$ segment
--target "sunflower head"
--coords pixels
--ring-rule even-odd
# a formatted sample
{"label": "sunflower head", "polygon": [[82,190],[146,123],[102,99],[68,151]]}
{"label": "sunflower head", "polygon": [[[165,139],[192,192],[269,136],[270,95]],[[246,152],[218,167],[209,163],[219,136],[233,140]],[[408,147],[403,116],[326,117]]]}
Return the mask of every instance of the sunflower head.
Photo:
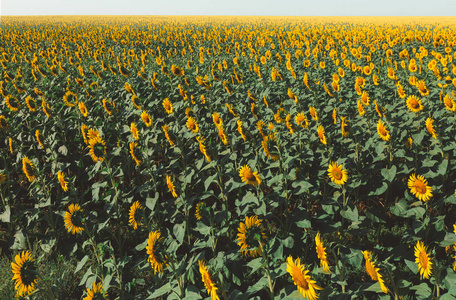
{"label": "sunflower head", "polygon": [[145,111],[142,111],[141,116],[141,118],[145,125],[148,127],[152,126],[152,122],[153,122],[151,117],[150,114]]}
{"label": "sunflower head", "polygon": [[411,112],[418,113],[424,109],[421,99],[414,95],[412,95],[408,97],[406,101],[406,105],[407,107]]}
{"label": "sunflower head", "polygon": [[9,125],[9,124],[5,116],[1,115],[0,116],[0,128],[5,130],[8,129]]}
{"label": "sunflower head", "polygon": [[173,106],[170,100],[168,99],[170,98],[165,98],[162,103],[164,108],[167,113],[167,114],[171,114],[173,111]]}
{"label": "sunflower head", "polygon": [[219,300],[219,295],[218,297],[217,293],[218,287],[217,289],[216,285],[212,279],[208,269],[204,261],[200,260],[198,261],[199,269],[199,270],[202,276],[202,280],[210,297],[211,297],[211,300]]}
{"label": "sunflower head", "polygon": [[79,204],[70,204],[66,213],[65,211],[64,220],[64,224],[69,233],[76,234],[78,234],[84,231],[84,213]]}
{"label": "sunflower head", "polygon": [[315,238],[316,246],[316,250],[318,257],[320,260],[320,264],[322,268],[323,268],[325,272],[330,273],[330,271],[327,257],[326,250],[326,246],[325,248],[322,239],[321,241],[320,233],[317,233],[316,237]]}
{"label": "sunflower head", "polygon": [[437,139],[437,134],[433,124],[434,120],[432,118],[428,117],[425,123],[427,131],[431,134],[434,139]]}
{"label": "sunflower head", "polygon": [[58,174],[58,179],[61,186],[65,193],[66,192],[68,191],[68,183],[65,179],[63,172],[62,173],[59,169]]}
{"label": "sunflower head", "polygon": [[291,275],[293,282],[297,287],[300,294],[307,299],[314,300],[318,299],[317,290],[322,290],[322,288],[316,284],[316,281],[311,278],[308,274],[310,270],[307,270],[303,264],[302,266],[298,257],[294,262],[292,256],[287,257],[287,272]]}
{"label": "sunflower head", "polygon": [[23,171],[27,178],[28,178],[29,182],[33,182],[35,180],[36,176],[36,170],[31,160],[26,156],[24,156],[22,160],[22,167]]}
{"label": "sunflower head", "polygon": [[257,172],[253,172],[251,168],[247,163],[246,165],[242,166],[239,172],[239,176],[241,177],[241,180],[247,184],[250,184],[256,186],[260,184],[261,182],[261,177]]}
{"label": "sunflower head", "polygon": [[95,300],[108,299],[107,297],[108,295],[106,294],[108,293],[103,291],[103,287],[101,282],[98,283],[94,282],[89,290],[88,288],[86,297],[83,298],[83,300]]}
{"label": "sunflower head", "polygon": [[343,165],[341,163],[340,165],[336,162],[331,162],[328,168],[328,174],[332,182],[333,182],[338,185],[344,185],[347,181],[348,179],[347,170],[343,169]]}
{"label": "sunflower head", "polygon": [[189,117],[186,122],[186,127],[191,131],[194,133],[197,133],[199,131],[199,127],[197,122],[196,121],[193,117]]}
{"label": "sunflower head", "polygon": [[420,275],[422,279],[429,279],[432,273],[432,263],[430,259],[429,255],[427,252],[427,247],[425,247],[423,242],[418,240],[414,248],[415,259],[415,263],[418,264],[418,267]]}
{"label": "sunflower head", "polygon": [[433,188],[429,186],[428,185],[427,180],[422,175],[418,175],[412,174],[409,178],[408,182],[408,186],[410,190],[410,192],[414,195],[420,200],[424,202],[428,201],[432,196],[432,192]]}
{"label": "sunflower head", "polygon": [[12,280],[15,281],[15,285],[16,295],[20,297],[27,296],[35,290],[35,285],[39,279],[36,265],[35,264],[30,251],[23,251],[15,256],[15,261],[11,263],[11,265],[13,276]]}
{"label": "sunflower head", "polygon": [[250,217],[246,217],[245,222],[241,222],[239,227],[237,237],[238,244],[241,248],[240,252],[241,251],[245,256],[256,257],[262,254],[262,246],[264,242],[267,237],[265,233],[264,234],[265,229],[261,223],[263,221],[257,217],[259,216],[252,216]]}
{"label": "sunflower head", "polygon": [[103,162],[105,158],[106,152],[106,148],[105,143],[99,136],[97,137],[89,140],[89,152],[92,159],[96,164],[98,161]]}
{"label": "sunflower head", "polygon": [[389,141],[390,137],[390,132],[387,130],[386,125],[382,120],[383,119],[379,119],[377,125],[377,132],[380,137],[385,141]]}
{"label": "sunflower head", "polygon": [[139,201],[135,201],[130,207],[129,212],[129,222],[135,231],[141,223],[140,223],[143,218],[143,208]]}
{"label": "sunflower head", "polygon": [[148,261],[150,262],[151,266],[154,270],[154,274],[163,272],[163,268],[166,264],[168,258],[165,251],[166,247],[164,243],[164,239],[161,234],[158,230],[148,234],[149,235],[146,248],[148,257]]}

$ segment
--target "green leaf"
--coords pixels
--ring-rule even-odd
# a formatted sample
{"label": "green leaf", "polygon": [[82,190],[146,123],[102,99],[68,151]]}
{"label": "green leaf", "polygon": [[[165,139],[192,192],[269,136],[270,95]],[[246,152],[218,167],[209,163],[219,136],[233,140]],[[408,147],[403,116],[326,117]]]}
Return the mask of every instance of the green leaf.
{"label": "green leaf", "polygon": [[173,228],[173,232],[176,238],[180,244],[182,244],[185,234],[185,223],[181,223],[183,224],[175,224]]}
{"label": "green leaf", "polygon": [[376,282],[374,283],[367,288],[363,290],[366,291],[367,291],[379,293],[383,293],[383,291],[382,290],[379,282]]}
{"label": "green leaf", "polygon": [[415,262],[408,260],[404,260],[404,261],[409,269],[415,274],[418,273],[418,266]]}
{"label": "green leaf", "polygon": [[455,244],[456,244],[456,235],[453,233],[451,233],[447,232],[445,236],[443,241],[441,243],[440,241],[440,246],[445,247]]}
{"label": "green leaf", "polygon": [[10,206],[8,205],[5,206],[5,211],[1,214],[0,215],[0,221],[7,223],[11,222],[10,221],[10,217],[11,213]]}
{"label": "green leaf", "polygon": [[416,293],[417,299],[426,299],[430,297],[432,293],[432,291],[429,286],[425,283],[424,282],[420,284],[421,285],[411,287],[410,290],[416,290]]}
{"label": "green leaf", "polygon": [[264,258],[261,257],[254,259],[250,261],[247,265],[249,267],[253,269],[250,272],[250,274],[252,274],[256,272],[259,269],[264,266],[263,259]]}
{"label": "green leaf", "polygon": [[390,209],[393,214],[397,216],[405,216],[407,213],[408,204],[407,203],[404,199],[402,199],[397,202],[396,202],[394,206],[390,206],[392,207]]}
{"label": "green leaf", "polygon": [[166,283],[166,284],[155,290],[147,299],[154,299],[161,296],[166,294],[170,292],[171,292],[171,285],[170,283]]}
{"label": "green leaf", "polygon": [[390,168],[392,169],[383,169],[382,168],[381,173],[385,179],[389,182],[392,182],[396,175],[397,169],[395,165],[394,165]]}
{"label": "green leaf", "polygon": [[160,194],[156,193],[154,198],[146,198],[146,207],[147,207],[153,212],[156,205],[158,199],[158,195]]}
{"label": "green leaf", "polygon": [[188,286],[186,289],[185,294],[185,298],[182,299],[185,300],[195,300],[202,299],[202,297],[199,292],[201,292],[194,286]]}
{"label": "green leaf", "polygon": [[74,272],[75,273],[76,273],[80,270],[81,270],[84,265],[85,265],[89,258],[88,255],[85,255],[78,263]]}

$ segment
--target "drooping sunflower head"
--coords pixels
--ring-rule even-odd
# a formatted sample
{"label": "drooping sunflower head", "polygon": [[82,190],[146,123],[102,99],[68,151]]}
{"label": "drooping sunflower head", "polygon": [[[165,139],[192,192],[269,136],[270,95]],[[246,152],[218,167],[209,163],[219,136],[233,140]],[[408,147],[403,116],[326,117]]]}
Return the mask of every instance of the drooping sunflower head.
{"label": "drooping sunflower head", "polygon": [[204,202],[202,201],[201,201],[197,203],[195,211],[195,216],[197,220],[202,220],[207,208]]}
{"label": "drooping sunflower head", "polygon": [[39,279],[36,266],[33,259],[30,251],[23,251],[15,256],[15,261],[11,263],[11,265],[13,276],[12,280],[15,281],[15,285],[16,295],[20,297],[24,297],[32,293],[35,289],[35,285]]}
{"label": "drooping sunflower head", "polygon": [[139,131],[135,123],[133,121],[130,126],[130,128],[132,135],[135,140],[138,140],[139,138]]}
{"label": "drooping sunflower head", "polygon": [[200,260],[198,261],[199,269],[199,270],[202,276],[202,280],[206,288],[207,292],[211,298],[211,300],[219,300],[219,296],[217,295],[217,291],[218,289],[215,283],[212,279],[208,269],[204,261]]}
{"label": "drooping sunflower head", "polygon": [[150,262],[151,266],[154,270],[154,274],[163,272],[163,268],[167,263],[168,258],[165,251],[164,237],[162,237],[159,230],[149,233],[149,235],[146,248],[148,257],[148,262]]}
{"label": "drooping sunflower head", "polygon": [[319,119],[318,114],[315,108],[316,107],[310,106],[309,109],[310,114],[312,118],[314,121],[318,121]]}
{"label": "drooping sunflower head", "polygon": [[136,201],[130,206],[129,213],[129,222],[135,231],[141,223],[140,223],[143,218],[143,206],[138,202],[140,201]]}
{"label": "drooping sunflower head", "polygon": [[219,114],[220,113],[214,112],[212,115],[213,121],[216,126],[217,127],[218,127],[222,125],[223,125],[223,121]]}
{"label": "drooping sunflower head", "polygon": [[317,133],[321,143],[325,145],[327,145],[327,141],[324,128],[323,125],[319,125],[317,129]]}
{"label": "drooping sunflower head", "polygon": [[109,116],[113,114],[112,113],[115,107],[115,104],[113,100],[111,100],[103,99],[102,102],[104,110],[108,113]]}
{"label": "drooping sunflower head", "polygon": [[431,134],[434,139],[437,139],[437,134],[433,124],[434,120],[432,118],[428,117],[425,123],[427,131]]}
{"label": "drooping sunflower head", "polygon": [[0,172],[0,184],[1,184],[6,181],[6,175],[4,173]]}
{"label": "drooping sunflower head", "polygon": [[343,165],[341,163],[340,165],[336,162],[331,162],[329,166],[327,171],[330,178],[332,182],[339,185],[343,185],[347,182],[348,178],[347,171],[346,169],[343,169]]}
{"label": "drooping sunflower head", "polygon": [[318,295],[316,290],[322,290],[322,288],[316,284],[316,281],[311,278],[308,274],[310,270],[307,270],[303,264],[302,266],[298,257],[294,262],[292,256],[287,257],[287,272],[291,275],[292,279],[298,290],[301,295],[307,299],[314,300],[318,299]]}
{"label": "drooping sunflower head", "polygon": [[432,273],[432,263],[430,259],[429,255],[427,252],[427,247],[425,247],[423,242],[418,240],[414,248],[415,259],[415,263],[418,264],[418,267],[420,275],[422,279],[429,279]]}
{"label": "drooping sunflower head", "polygon": [[79,110],[84,117],[87,117],[88,115],[88,111],[86,106],[81,100],[80,102],[79,100],[78,105]]}
{"label": "drooping sunflower head", "polygon": [[78,234],[84,231],[84,215],[83,210],[80,206],[79,204],[70,204],[68,208],[68,211],[65,212],[64,219],[64,224],[69,233],[73,234]]}
{"label": "drooping sunflower head", "polygon": [[18,111],[21,106],[19,100],[16,98],[10,95],[7,95],[4,99],[6,105],[10,110],[15,112]]}
{"label": "drooping sunflower head", "polygon": [[166,175],[166,181],[168,189],[171,193],[173,197],[177,198],[178,196],[177,191],[176,193],[176,188],[174,184],[170,175]]}
{"label": "drooping sunflower head", "polygon": [[444,97],[444,102],[446,109],[452,112],[455,112],[456,110],[456,101],[454,100],[454,96],[447,94]]}
{"label": "drooping sunflower head", "polygon": [[418,175],[412,174],[409,179],[408,182],[408,186],[410,190],[410,192],[414,195],[420,200],[424,202],[428,201],[432,196],[432,192],[433,188],[429,186],[428,187],[427,180],[422,175]]}
{"label": "drooping sunflower head", "polygon": [[68,183],[65,179],[63,172],[62,173],[59,169],[58,174],[58,179],[61,186],[65,193],[66,192],[68,191]]}
{"label": "drooping sunflower head", "polygon": [[141,159],[141,155],[138,150],[137,145],[138,147],[138,143],[136,142],[130,142],[129,146],[130,150],[130,154],[132,158],[135,162],[138,167],[140,165],[142,161]]}
{"label": "drooping sunflower head", "polygon": [[414,95],[412,95],[408,97],[406,101],[406,105],[407,107],[411,112],[418,113],[424,109],[421,99]]}
{"label": "drooping sunflower head", "polygon": [[37,110],[37,106],[36,101],[34,98],[29,95],[25,98],[26,104],[30,112],[35,112]]}
{"label": "drooping sunflower head", "polygon": [[24,156],[22,160],[22,167],[23,171],[27,178],[28,178],[29,182],[33,182],[35,180],[36,176],[36,171],[32,161],[26,156]]}
{"label": "drooping sunflower head", "polygon": [[5,130],[8,129],[9,125],[9,124],[5,116],[1,115],[0,116],[0,128]]}
{"label": "drooping sunflower head", "polygon": [[242,166],[239,172],[239,176],[241,177],[241,180],[247,184],[250,184],[256,186],[260,184],[261,182],[261,177],[257,172],[253,172],[251,168],[247,163],[246,165]]}
{"label": "drooping sunflower head", "polygon": [[262,254],[262,246],[264,242],[267,237],[265,233],[265,229],[262,224],[262,220],[258,218],[259,217],[255,215],[250,217],[246,217],[245,222],[241,222],[238,229],[237,240],[238,244],[241,248],[240,250],[244,256],[256,257]]}
{"label": "drooping sunflower head", "polygon": [[326,246],[325,248],[322,239],[321,241],[320,233],[317,233],[316,237],[315,238],[316,246],[316,250],[318,257],[320,260],[320,264],[322,268],[323,268],[325,272],[330,273],[330,272],[327,255],[326,252]]}

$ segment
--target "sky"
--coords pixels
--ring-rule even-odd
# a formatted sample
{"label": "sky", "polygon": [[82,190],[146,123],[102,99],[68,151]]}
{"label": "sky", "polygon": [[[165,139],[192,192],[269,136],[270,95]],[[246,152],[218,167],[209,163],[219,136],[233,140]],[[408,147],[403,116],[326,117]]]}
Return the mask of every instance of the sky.
{"label": "sky", "polygon": [[203,0],[0,0],[0,15],[4,16],[9,15],[251,15],[274,16],[456,16],[456,0],[450,0],[329,0]]}

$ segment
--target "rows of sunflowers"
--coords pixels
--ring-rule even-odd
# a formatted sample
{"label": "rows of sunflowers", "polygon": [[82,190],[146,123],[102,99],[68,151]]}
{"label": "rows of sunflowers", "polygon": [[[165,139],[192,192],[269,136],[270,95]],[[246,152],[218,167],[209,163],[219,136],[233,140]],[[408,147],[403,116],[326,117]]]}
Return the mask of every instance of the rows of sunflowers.
{"label": "rows of sunflowers", "polygon": [[[9,260],[7,279],[1,281],[3,293],[25,299],[296,299],[404,299],[456,299],[456,18],[173,17],[113,17],[45,16],[39,17],[2,17],[0,31],[1,97],[0,108],[0,231],[1,255]],[[48,266],[61,261],[71,261],[63,275],[49,270]],[[62,277],[70,275],[77,284],[68,290]]]}

